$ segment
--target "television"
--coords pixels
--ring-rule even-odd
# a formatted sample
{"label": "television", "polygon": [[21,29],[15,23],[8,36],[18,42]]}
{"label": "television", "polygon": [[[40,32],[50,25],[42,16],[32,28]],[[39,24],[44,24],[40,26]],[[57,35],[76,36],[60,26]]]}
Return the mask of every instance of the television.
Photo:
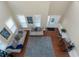
{"label": "television", "polygon": [[10,35],[10,34],[6,28],[3,28],[3,29],[0,33],[5,39],[8,39]]}

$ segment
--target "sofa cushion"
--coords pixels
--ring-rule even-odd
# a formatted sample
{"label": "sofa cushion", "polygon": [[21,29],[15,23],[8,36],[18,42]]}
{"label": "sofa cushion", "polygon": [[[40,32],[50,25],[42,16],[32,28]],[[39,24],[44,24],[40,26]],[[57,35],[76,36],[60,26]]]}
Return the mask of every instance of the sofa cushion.
{"label": "sofa cushion", "polygon": [[18,44],[20,45],[17,45],[16,49],[22,49],[23,45],[22,44]]}
{"label": "sofa cushion", "polygon": [[11,45],[12,46],[9,46],[5,49],[13,49],[15,48]]}
{"label": "sofa cushion", "polygon": [[12,44],[13,47],[16,48],[18,43],[18,41],[14,40]]}
{"label": "sofa cushion", "polygon": [[28,32],[23,32],[22,38],[19,40],[18,45],[21,44],[23,45],[25,38],[25,37],[27,33]]}
{"label": "sofa cushion", "polygon": [[19,32],[14,36],[16,37],[14,37],[16,41],[18,41],[22,38],[23,34],[24,33]]}

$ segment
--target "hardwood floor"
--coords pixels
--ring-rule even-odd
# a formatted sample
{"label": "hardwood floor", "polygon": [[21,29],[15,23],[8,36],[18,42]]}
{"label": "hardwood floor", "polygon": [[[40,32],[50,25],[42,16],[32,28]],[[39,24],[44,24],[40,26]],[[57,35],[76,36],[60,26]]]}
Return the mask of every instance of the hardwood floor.
{"label": "hardwood floor", "polygon": [[[69,56],[68,52],[66,52],[62,51],[60,46],[57,44],[60,44],[58,40],[60,39],[57,37],[57,35],[58,31],[45,31],[44,34],[46,36],[50,36],[52,39],[52,45],[54,49],[56,57],[69,57]],[[64,47],[63,46],[63,48],[64,48]]]}

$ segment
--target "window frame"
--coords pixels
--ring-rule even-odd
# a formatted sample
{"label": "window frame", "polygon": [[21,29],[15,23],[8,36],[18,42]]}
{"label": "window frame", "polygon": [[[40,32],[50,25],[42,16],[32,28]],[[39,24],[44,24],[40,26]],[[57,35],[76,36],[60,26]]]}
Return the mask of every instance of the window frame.
{"label": "window frame", "polygon": [[[41,15],[34,15],[33,19],[34,17],[34,26],[37,27],[41,27]],[[35,20],[36,20],[36,21],[35,22]],[[38,21],[37,22],[37,20],[38,20]],[[38,24],[40,25],[37,25]]]}
{"label": "window frame", "polygon": [[[7,22],[6,20],[5,26],[6,25],[9,30],[13,33],[15,33],[17,28],[15,23],[12,18],[9,18]],[[10,23],[11,27],[10,28],[8,22],[9,24],[9,21],[12,21],[13,24],[11,25]],[[15,26],[16,27],[14,31],[12,30]]]}
{"label": "window frame", "polygon": [[[28,27],[27,24],[27,22],[24,16],[25,15],[18,15],[17,17],[21,27],[26,28]],[[25,20],[23,21],[23,23],[21,19]],[[23,24],[27,25],[26,26],[22,25]]]}

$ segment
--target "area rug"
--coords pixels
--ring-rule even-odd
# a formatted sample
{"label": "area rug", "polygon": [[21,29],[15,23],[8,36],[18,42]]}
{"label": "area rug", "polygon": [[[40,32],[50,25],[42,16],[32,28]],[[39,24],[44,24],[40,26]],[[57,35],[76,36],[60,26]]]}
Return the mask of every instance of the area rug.
{"label": "area rug", "polygon": [[49,37],[43,36],[45,37],[41,36],[43,37],[29,37],[29,39],[26,47],[26,51],[24,56],[27,57],[55,57],[55,55],[54,50],[52,46],[51,37]]}

